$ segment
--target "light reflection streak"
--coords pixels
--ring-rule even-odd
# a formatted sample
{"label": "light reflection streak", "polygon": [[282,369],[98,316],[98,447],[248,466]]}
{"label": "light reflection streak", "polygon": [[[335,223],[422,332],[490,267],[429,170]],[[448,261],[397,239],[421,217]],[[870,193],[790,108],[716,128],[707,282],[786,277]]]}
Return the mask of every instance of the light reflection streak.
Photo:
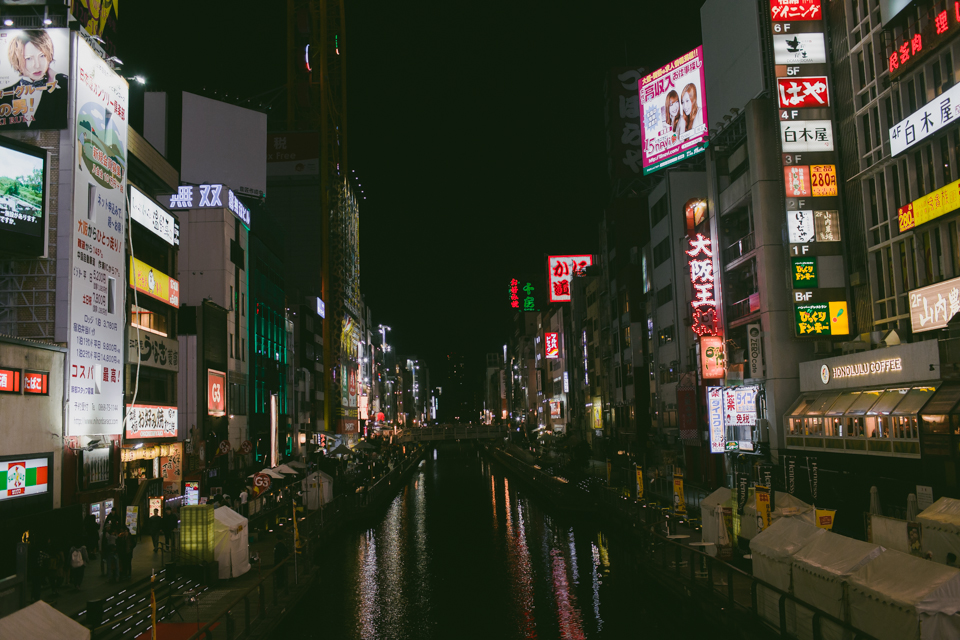
{"label": "light reflection streak", "polygon": [[379,616],[379,609],[377,575],[377,549],[374,533],[372,529],[366,532],[358,548],[358,557],[360,569],[359,576],[359,597],[357,615],[357,625],[360,638],[374,638],[377,630],[376,623]]}
{"label": "light reflection streak", "polygon": [[557,609],[560,637],[566,640],[586,640],[586,636],[583,630],[580,613],[577,606],[575,594],[571,592],[567,576],[568,568],[561,549],[551,549],[553,576],[553,584],[554,596]]}
{"label": "light reflection streak", "polygon": [[568,536],[571,564],[573,582],[574,586],[579,584],[579,573],[573,528],[571,527],[568,532]]}
{"label": "light reflection streak", "polygon": [[522,637],[531,640],[537,638],[536,621],[534,613],[533,574],[529,551],[527,547],[522,500],[518,499],[516,507],[516,531],[514,531],[508,479],[504,478],[504,493],[506,516],[506,552],[513,585],[514,597],[518,610]]}
{"label": "light reflection streak", "polygon": [[[430,624],[430,606],[431,596],[430,573],[428,549],[428,539],[426,525],[426,506],[425,483],[416,483],[414,497],[414,508],[416,521],[415,534],[415,547],[416,551],[415,564],[419,588],[417,592],[417,599],[421,614],[420,618],[424,627],[421,631],[425,631]],[[420,475],[421,479],[423,475],[421,471]]]}
{"label": "light reflection streak", "polygon": [[602,630],[603,625],[603,621],[600,614],[600,596],[599,591],[600,583],[600,555],[598,547],[591,540],[591,547],[593,562],[592,580],[593,594],[594,615],[597,623],[597,628],[598,632]]}
{"label": "light reflection streak", "polygon": [[382,543],[383,552],[378,559],[378,579],[383,588],[380,591],[381,611],[378,637],[391,638],[403,636],[404,616],[408,606],[404,589],[397,589],[396,586],[404,584],[405,562],[407,555],[404,532],[406,521],[407,491],[393,501],[386,514],[379,530],[379,537]]}
{"label": "light reflection streak", "polygon": [[490,477],[491,485],[491,497],[493,513],[493,526],[495,533],[498,529],[497,505],[496,500],[496,489],[495,478],[492,473]]}

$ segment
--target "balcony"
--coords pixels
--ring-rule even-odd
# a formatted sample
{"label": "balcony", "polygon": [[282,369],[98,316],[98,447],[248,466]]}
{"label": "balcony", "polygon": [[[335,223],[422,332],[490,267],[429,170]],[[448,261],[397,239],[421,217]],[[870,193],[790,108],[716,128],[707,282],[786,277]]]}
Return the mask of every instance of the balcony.
{"label": "balcony", "polygon": [[750,252],[755,248],[754,239],[754,233],[752,232],[747,235],[734,242],[734,243],[723,249],[722,257],[726,266],[739,259]]}
{"label": "balcony", "polygon": [[728,321],[733,322],[739,319],[747,316],[760,310],[760,298],[759,293],[754,293],[749,296],[727,306]]}

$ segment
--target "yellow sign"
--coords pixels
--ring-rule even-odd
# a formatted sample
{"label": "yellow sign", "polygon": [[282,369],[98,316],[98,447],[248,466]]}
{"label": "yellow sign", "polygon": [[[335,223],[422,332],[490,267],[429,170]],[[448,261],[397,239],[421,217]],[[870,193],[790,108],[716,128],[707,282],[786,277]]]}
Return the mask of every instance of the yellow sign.
{"label": "yellow sign", "polygon": [[644,493],[644,487],[643,483],[642,468],[638,466],[636,469],[637,496],[637,500],[642,500]]}
{"label": "yellow sign", "polygon": [[836,511],[834,510],[816,509],[816,526],[820,528],[829,530],[833,527]]}
{"label": "yellow sign", "polygon": [[770,490],[768,486],[756,485],[755,489],[757,520],[757,526],[758,532],[764,530],[770,526]]}
{"label": "yellow sign", "polygon": [[827,196],[838,196],[838,191],[835,165],[810,165],[810,179],[812,191],[812,195],[816,197]]}
{"label": "yellow sign", "polygon": [[129,270],[130,286],[139,292],[164,302],[179,309],[179,282],[158,270],[131,256]]}
{"label": "yellow sign", "polygon": [[846,301],[837,301],[835,302],[829,302],[829,311],[831,326],[830,331],[831,335],[849,335],[849,315]]}
{"label": "yellow sign", "polygon": [[702,376],[705,379],[714,379],[724,377],[725,370],[724,345],[724,338],[721,336],[702,336],[700,341]]}
{"label": "yellow sign", "polygon": [[683,476],[675,471],[674,476],[674,512],[679,515],[686,515],[687,512],[683,484]]}
{"label": "yellow sign", "polygon": [[898,217],[899,229],[901,233],[930,221],[960,208],[960,179],[932,192],[920,198],[905,206],[898,209]]}

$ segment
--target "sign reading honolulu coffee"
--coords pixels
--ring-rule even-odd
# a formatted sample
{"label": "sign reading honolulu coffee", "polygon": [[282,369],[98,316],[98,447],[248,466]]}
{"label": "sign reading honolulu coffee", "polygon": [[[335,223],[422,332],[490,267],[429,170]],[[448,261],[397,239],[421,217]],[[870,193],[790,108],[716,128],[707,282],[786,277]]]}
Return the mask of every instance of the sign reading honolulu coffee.
{"label": "sign reading honolulu coffee", "polygon": [[800,363],[800,392],[865,387],[876,387],[905,384],[939,379],[939,348],[937,340],[901,345],[843,356]]}

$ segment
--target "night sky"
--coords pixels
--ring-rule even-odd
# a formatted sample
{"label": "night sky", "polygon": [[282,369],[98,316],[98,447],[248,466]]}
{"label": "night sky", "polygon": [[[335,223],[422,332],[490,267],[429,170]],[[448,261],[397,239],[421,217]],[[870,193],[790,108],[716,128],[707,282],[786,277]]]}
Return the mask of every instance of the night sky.
{"label": "night sky", "polygon": [[[609,197],[604,140],[603,81],[605,70],[638,65],[651,70],[700,45],[700,0],[518,3],[346,0],[349,157],[367,196],[361,207],[361,284],[375,322],[392,326],[391,341],[401,354],[416,354],[435,368],[443,354],[458,350],[479,368],[484,353],[502,349],[510,316],[507,288],[510,277],[544,272],[547,253],[596,253],[599,248],[597,225]],[[128,3],[120,16],[117,54],[125,63],[123,75],[144,74],[148,90],[179,89],[260,103],[274,99],[275,111],[282,118],[285,76],[285,2],[241,0],[227,3],[204,0],[187,4],[160,26],[156,3]]]}

